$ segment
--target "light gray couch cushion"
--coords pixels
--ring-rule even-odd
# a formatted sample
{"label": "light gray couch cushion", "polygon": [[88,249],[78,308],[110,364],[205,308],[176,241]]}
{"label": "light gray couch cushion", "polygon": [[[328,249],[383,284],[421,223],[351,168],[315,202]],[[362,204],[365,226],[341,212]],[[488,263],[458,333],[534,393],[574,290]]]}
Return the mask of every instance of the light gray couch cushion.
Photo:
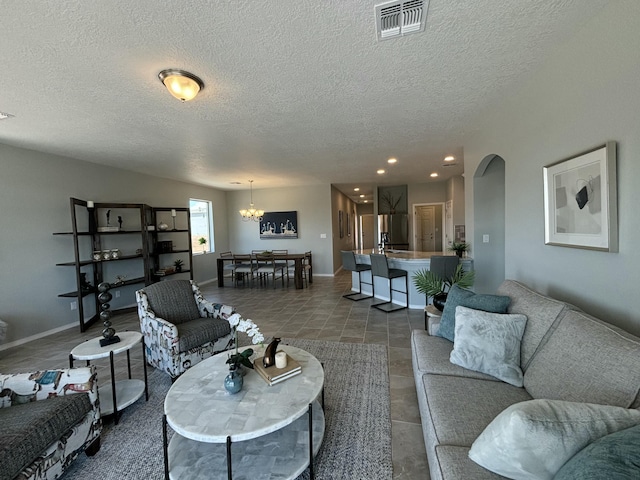
{"label": "light gray couch cushion", "polygon": [[513,404],[532,399],[524,389],[515,387],[502,382],[498,382],[468,378],[427,374],[422,377],[422,385],[416,386],[423,389],[429,411],[429,420],[432,425],[432,433],[436,444],[443,444],[465,446],[470,446],[494,418],[507,407]]}
{"label": "light gray couch cushion", "polygon": [[555,330],[533,359],[524,377],[524,386],[534,398],[560,399],[570,401],[614,405],[627,408],[633,405],[640,388],[640,340],[628,334],[623,335],[616,329],[581,312],[569,311],[558,324]]}
{"label": "light gray couch cushion", "polygon": [[505,280],[497,290],[497,295],[507,295],[512,299],[507,312],[511,314],[517,313],[526,315],[528,319],[521,346],[521,367],[524,373],[528,368],[530,362],[543,339],[556,320],[566,311],[574,307],[562,302],[543,295],[514,280]]}
{"label": "light gray couch cushion", "polygon": [[536,399],[531,401],[518,403],[506,409],[495,418],[472,445],[469,456],[476,463],[496,473],[521,480],[551,480],[564,463],[588,444],[608,434],[640,424],[640,411],[614,406],[541,399]]}
{"label": "light gray couch cushion", "polygon": [[486,469],[480,466],[468,458],[469,447],[445,445],[436,447],[437,466],[438,472],[434,473],[434,470],[430,464],[431,480],[499,480],[505,478]]}
{"label": "light gray couch cushion", "polygon": [[450,355],[454,344],[448,340],[443,338],[429,335],[425,330],[413,329],[411,338],[412,344],[412,358],[414,371],[423,374],[427,373],[480,379],[494,381],[500,381],[492,376],[477,372],[455,365],[450,362]]}
{"label": "light gray couch cushion", "polygon": [[450,362],[462,367],[492,375],[514,386],[523,387],[523,375],[520,365],[520,346],[527,319],[525,315],[519,314],[499,314],[458,306],[456,310],[455,337],[454,348],[450,357]]}

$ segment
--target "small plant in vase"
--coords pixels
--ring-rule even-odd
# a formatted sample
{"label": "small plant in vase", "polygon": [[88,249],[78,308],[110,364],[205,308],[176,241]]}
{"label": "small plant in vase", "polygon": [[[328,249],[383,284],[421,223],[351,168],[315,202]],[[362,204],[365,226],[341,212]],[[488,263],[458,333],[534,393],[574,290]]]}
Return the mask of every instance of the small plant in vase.
{"label": "small plant in vase", "polygon": [[465,271],[460,263],[454,273],[450,278],[442,278],[434,272],[425,269],[417,271],[413,276],[413,282],[418,292],[433,298],[433,304],[438,310],[443,311],[449,289],[455,284],[462,288],[469,288],[473,285],[475,277],[475,271]]}
{"label": "small plant in vase", "polygon": [[184,264],[183,260],[179,259],[176,259],[174,262],[175,271],[177,272],[181,272]]}
{"label": "small plant in vase", "polygon": [[227,319],[231,327],[235,342],[235,352],[230,354],[226,362],[229,366],[230,373],[225,377],[224,384],[225,389],[231,394],[237,393],[242,389],[243,383],[243,367],[254,368],[250,358],[253,354],[253,349],[247,348],[240,352],[238,346],[238,331],[247,333],[253,344],[264,343],[264,336],[260,333],[258,328],[252,320],[248,319],[244,319],[238,314],[233,314]]}
{"label": "small plant in vase", "polygon": [[205,246],[207,242],[207,239],[203,237],[200,237],[198,240],[199,244],[203,246],[203,254],[206,250],[206,248]]}
{"label": "small plant in vase", "polygon": [[468,243],[464,242],[454,242],[447,248],[451,251],[454,251],[458,257],[462,258],[463,254],[469,250],[470,246]]}

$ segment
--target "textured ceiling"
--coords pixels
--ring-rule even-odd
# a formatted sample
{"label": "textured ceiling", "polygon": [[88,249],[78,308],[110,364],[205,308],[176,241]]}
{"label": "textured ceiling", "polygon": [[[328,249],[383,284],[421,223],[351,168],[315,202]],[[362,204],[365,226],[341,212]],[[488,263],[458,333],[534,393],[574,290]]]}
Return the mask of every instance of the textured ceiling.
{"label": "textured ceiling", "polygon": [[[254,179],[255,189],[332,183],[349,192],[353,185],[392,184],[429,182],[432,170],[440,173],[440,180],[463,171],[463,138],[477,125],[483,110],[502,100],[589,17],[607,3],[603,0],[431,0],[425,32],[382,42],[376,40],[374,6],[372,0],[251,0],[209,1],[105,0],[101,2],[2,0],[0,56],[0,110],[16,117],[0,121],[0,143],[8,144],[223,189],[248,188],[248,179]],[[201,77],[207,86],[195,100],[182,104],[171,96],[157,78],[158,72],[169,67],[185,69]],[[457,157],[457,166],[442,168],[443,158],[451,153]],[[374,173],[381,166],[389,171],[383,178]],[[397,165],[387,166],[386,158],[397,157]]]}

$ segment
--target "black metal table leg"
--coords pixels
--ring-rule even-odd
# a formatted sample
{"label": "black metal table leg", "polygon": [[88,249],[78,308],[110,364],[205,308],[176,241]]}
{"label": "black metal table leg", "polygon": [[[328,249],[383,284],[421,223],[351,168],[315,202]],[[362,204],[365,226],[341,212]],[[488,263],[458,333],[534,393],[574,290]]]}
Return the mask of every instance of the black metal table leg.
{"label": "black metal table leg", "polygon": [[231,437],[227,435],[226,443],[227,465],[228,480],[232,480],[232,468],[231,447]]}
{"label": "black metal table leg", "polygon": [[113,351],[110,351],[110,366],[111,374],[112,392],[112,396],[114,412],[114,419],[116,426],[119,420],[117,404],[116,385],[115,375],[114,360],[114,355]]}
{"label": "black metal table leg", "polygon": [[129,348],[126,352],[127,356],[128,375],[128,378],[130,379],[132,378],[131,367],[130,356],[130,352]]}
{"label": "black metal table leg", "polygon": [[144,336],[141,341],[142,347],[142,353],[143,367],[144,373],[145,391],[146,401],[148,401],[149,397],[148,383],[147,372],[146,351],[145,352]]}
{"label": "black metal table leg", "polygon": [[314,465],[313,442],[313,410],[312,403],[310,403],[308,412],[309,418],[309,467],[310,480],[314,480],[315,476],[314,469]]}
{"label": "black metal table leg", "polygon": [[162,424],[163,428],[163,444],[164,464],[165,480],[169,480],[169,473],[168,450],[168,444],[167,423],[167,419],[166,414],[163,416],[163,420]]}
{"label": "black metal table leg", "polygon": [[69,354],[69,368],[73,368],[74,360],[73,355],[71,354]]}

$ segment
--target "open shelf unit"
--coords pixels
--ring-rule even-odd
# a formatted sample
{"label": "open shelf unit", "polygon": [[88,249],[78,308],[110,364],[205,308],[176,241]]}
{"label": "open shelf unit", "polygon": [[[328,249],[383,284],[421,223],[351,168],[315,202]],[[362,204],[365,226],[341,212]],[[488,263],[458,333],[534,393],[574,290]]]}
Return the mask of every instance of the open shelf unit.
{"label": "open shelf unit", "polygon": [[[80,331],[84,332],[89,326],[99,320],[100,304],[97,297],[97,285],[105,281],[109,282],[113,288],[134,285],[145,286],[161,280],[167,275],[157,275],[158,270],[168,261],[174,262],[178,258],[183,260],[184,266],[181,272],[175,272],[171,274],[187,274],[192,280],[192,254],[190,246],[190,217],[188,208],[153,208],[146,204],[128,203],[94,203],[90,209],[87,201],[70,197],[72,231],[53,233],[57,236],[70,236],[73,240],[74,261],[56,263],[57,266],[74,267],[76,290],[59,294],[60,298],[76,298]],[[161,216],[175,212],[179,217],[179,230],[158,231],[156,223],[156,212]],[[158,242],[166,241],[170,236],[179,248],[164,252],[159,251]],[[95,258],[94,253],[118,250],[116,257],[103,258]],[[112,312],[132,311],[129,306]],[[114,231],[98,231],[109,225]],[[113,275],[118,270],[127,275]],[[93,297],[85,303],[84,299],[89,296]]]}

